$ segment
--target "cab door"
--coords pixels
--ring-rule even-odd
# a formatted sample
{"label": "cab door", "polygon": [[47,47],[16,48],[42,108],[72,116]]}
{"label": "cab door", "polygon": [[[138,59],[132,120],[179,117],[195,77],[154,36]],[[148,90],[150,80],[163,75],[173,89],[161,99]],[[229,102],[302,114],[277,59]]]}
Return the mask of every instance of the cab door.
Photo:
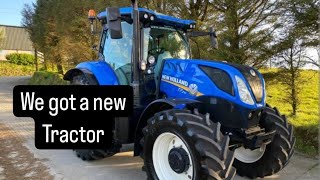
{"label": "cab door", "polygon": [[132,70],[131,66],[132,48],[132,34],[133,28],[132,30],[132,25],[128,23],[123,21],[122,24],[122,31],[123,37],[120,39],[112,39],[107,29],[104,30],[104,39],[101,43],[102,46],[100,52],[102,52],[102,57],[104,60],[106,62],[112,67],[116,74],[120,85],[130,85],[131,79]]}

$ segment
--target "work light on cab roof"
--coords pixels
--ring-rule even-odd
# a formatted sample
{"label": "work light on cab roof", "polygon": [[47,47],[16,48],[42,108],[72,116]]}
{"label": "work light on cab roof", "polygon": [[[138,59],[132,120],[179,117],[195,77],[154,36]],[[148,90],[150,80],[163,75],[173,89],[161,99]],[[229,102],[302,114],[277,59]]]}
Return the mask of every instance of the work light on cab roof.
{"label": "work light on cab roof", "polygon": [[96,19],[96,14],[95,10],[91,9],[88,11],[88,17],[90,24],[91,33],[94,34],[95,30],[93,23]]}
{"label": "work light on cab roof", "polygon": [[89,20],[94,19],[96,18],[96,14],[95,10],[91,9],[88,11],[88,18]]}

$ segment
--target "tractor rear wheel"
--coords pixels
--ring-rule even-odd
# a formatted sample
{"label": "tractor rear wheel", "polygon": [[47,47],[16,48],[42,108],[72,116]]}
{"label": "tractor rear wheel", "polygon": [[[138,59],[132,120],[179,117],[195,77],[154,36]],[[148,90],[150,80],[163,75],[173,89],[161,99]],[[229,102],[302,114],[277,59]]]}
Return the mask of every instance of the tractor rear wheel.
{"label": "tractor rear wheel", "polygon": [[205,115],[200,115],[196,109],[193,114],[192,112],[185,110],[166,110],[158,113],[153,117],[148,120],[148,124],[143,130],[144,137],[142,138],[141,143],[143,150],[142,156],[144,160],[144,165],[143,169],[147,172],[148,179],[175,179],[179,180],[212,179],[232,179],[236,173],[236,169],[232,167],[233,159],[234,159],[233,152],[228,150],[229,142],[229,137],[221,134],[219,123],[213,123],[209,118],[209,114]]}
{"label": "tractor rear wheel", "polygon": [[111,157],[112,156],[118,152],[120,152],[121,145],[113,145],[113,147],[109,149],[74,149],[75,152],[77,156],[78,157],[85,161],[89,161],[102,159],[107,157]]}
{"label": "tractor rear wheel", "polygon": [[235,150],[235,160],[233,165],[237,168],[237,173],[241,176],[246,176],[250,178],[254,178],[268,176],[274,174],[278,172],[287,165],[294,152],[295,138],[293,135],[293,129],[292,125],[288,123],[286,117],[280,114],[277,108],[266,107],[262,112],[262,114],[260,122],[260,126],[265,129],[266,132],[270,132],[275,130],[275,134],[272,142],[265,146],[263,146],[258,149],[252,150],[241,147]]}
{"label": "tractor rear wheel", "polygon": [[[77,156],[78,157],[85,161],[86,160],[88,161],[93,160],[97,160],[112,156],[117,153],[120,152],[121,144],[115,143],[113,143],[112,147],[108,149],[74,149],[75,152]],[[98,85],[98,84],[97,80],[93,77],[93,75],[88,74],[86,75],[82,74],[80,75],[74,76],[72,81],[71,84],[72,85]]]}

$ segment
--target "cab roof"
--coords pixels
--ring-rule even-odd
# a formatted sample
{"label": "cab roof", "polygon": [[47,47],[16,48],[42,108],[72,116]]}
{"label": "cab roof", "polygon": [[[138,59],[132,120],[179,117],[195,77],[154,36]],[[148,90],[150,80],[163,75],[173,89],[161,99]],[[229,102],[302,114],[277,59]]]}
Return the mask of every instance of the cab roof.
{"label": "cab roof", "polygon": [[[166,15],[159,13],[143,8],[139,8],[139,13],[142,14],[146,13],[150,15],[154,15],[155,17],[154,23],[161,24],[165,25],[178,27],[183,28],[187,27],[188,28],[191,26],[189,25],[194,25],[197,23],[193,20],[185,20],[181,19],[171,16]],[[120,8],[120,14],[123,16],[130,16],[132,12],[133,7],[122,7],[124,8]],[[107,13],[105,10],[97,15],[98,19],[101,20],[107,17]]]}

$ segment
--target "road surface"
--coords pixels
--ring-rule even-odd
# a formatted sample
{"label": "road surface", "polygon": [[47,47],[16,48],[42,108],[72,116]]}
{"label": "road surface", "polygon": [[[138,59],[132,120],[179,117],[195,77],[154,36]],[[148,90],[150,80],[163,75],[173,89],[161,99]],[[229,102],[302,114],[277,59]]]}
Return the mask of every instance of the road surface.
{"label": "road surface", "polygon": [[[143,163],[140,157],[132,157],[132,151],[119,153],[112,157],[97,161],[91,162],[83,161],[76,157],[72,150],[39,150],[34,147],[34,121],[30,118],[17,118],[12,113],[12,90],[15,85],[25,84],[30,77],[0,77],[0,151],[3,153],[0,156],[0,179],[36,179],[40,178],[49,179],[74,179],[78,180],[87,179],[101,179],[124,180],[135,180],[146,179],[145,172],[141,171]],[[283,169],[280,173],[266,178],[271,179],[282,179],[287,180],[304,179],[319,179],[319,160],[315,158],[309,158],[296,153],[292,158],[288,166]],[[242,180],[246,178],[236,176],[235,180]]]}

